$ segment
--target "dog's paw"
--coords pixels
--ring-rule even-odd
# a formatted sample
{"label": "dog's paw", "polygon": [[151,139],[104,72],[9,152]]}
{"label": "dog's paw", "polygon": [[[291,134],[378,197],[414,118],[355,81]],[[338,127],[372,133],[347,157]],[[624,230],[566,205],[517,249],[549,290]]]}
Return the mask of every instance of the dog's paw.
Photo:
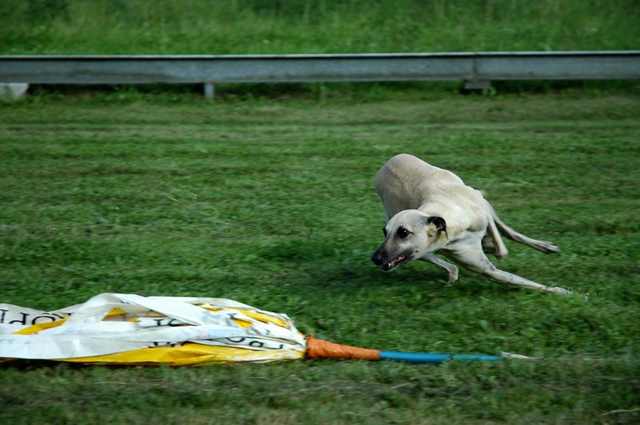
{"label": "dog's paw", "polygon": [[554,293],[562,295],[569,295],[573,293],[572,291],[559,287],[551,287],[546,291],[549,292]]}
{"label": "dog's paw", "polygon": [[454,266],[448,272],[448,284],[452,284],[456,282],[458,280],[459,276],[459,272],[458,267]]}
{"label": "dog's paw", "polygon": [[541,251],[547,254],[560,252],[560,248],[551,242],[545,241],[539,241],[536,245],[537,248]]}

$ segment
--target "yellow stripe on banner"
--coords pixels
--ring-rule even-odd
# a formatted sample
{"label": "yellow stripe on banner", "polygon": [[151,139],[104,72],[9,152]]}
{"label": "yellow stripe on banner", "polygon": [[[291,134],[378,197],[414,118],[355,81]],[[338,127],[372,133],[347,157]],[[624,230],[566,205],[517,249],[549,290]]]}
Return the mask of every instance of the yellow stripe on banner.
{"label": "yellow stripe on banner", "polygon": [[247,310],[239,309],[239,311],[247,316],[259,321],[266,323],[271,323],[284,328],[289,328],[288,322],[284,320],[277,317],[270,316],[253,310]]}
{"label": "yellow stripe on banner", "polygon": [[[226,310],[231,311],[235,311],[243,314],[255,320],[265,323],[271,323],[283,328],[289,329],[289,322],[279,317],[268,315],[264,313],[261,313],[251,309],[224,307],[225,308],[213,306],[209,304],[201,304],[199,306],[208,310],[217,312]],[[240,326],[246,327],[243,325],[248,322],[238,319],[235,321],[239,322]]]}
{"label": "yellow stripe on banner", "polygon": [[148,365],[152,364],[176,366],[197,365],[203,365],[211,363],[244,362],[262,362],[278,360],[292,360],[304,358],[304,352],[292,350],[282,350],[260,351],[230,347],[214,346],[192,343],[185,344],[173,347],[153,347],[106,355],[68,359],[58,359],[65,362],[82,363],[93,363],[119,365]]}
{"label": "yellow stripe on banner", "polygon": [[117,316],[126,316],[128,313],[124,310],[118,307],[115,307],[110,310],[105,317],[105,318],[109,318]]}
{"label": "yellow stripe on banner", "polygon": [[16,335],[28,335],[35,334],[43,330],[52,328],[57,327],[63,324],[67,319],[59,319],[53,322],[49,322],[36,324],[19,330],[13,333]]}

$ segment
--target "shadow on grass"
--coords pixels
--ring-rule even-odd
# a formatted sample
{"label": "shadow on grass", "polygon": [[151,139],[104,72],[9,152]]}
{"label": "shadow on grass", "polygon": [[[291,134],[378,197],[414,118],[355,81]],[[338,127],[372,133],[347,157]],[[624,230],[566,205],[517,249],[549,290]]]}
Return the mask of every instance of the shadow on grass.
{"label": "shadow on grass", "polygon": [[410,290],[439,291],[449,288],[478,296],[487,289],[487,285],[474,285],[473,280],[484,279],[462,271],[464,283],[447,284],[447,274],[436,267],[420,261],[416,261],[389,272],[383,272],[370,261],[370,251],[355,249],[321,240],[305,240],[299,239],[272,244],[257,251],[257,256],[270,263],[274,263],[285,269],[295,268],[301,272],[297,279],[296,287],[307,291],[318,291],[359,292],[364,289],[378,290],[382,288]]}

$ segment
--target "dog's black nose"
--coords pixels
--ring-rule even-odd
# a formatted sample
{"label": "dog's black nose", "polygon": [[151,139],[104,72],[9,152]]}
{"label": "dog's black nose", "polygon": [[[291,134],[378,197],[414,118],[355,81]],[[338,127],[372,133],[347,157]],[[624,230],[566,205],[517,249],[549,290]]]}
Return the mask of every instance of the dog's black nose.
{"label": "dog's black nose", "polygon": [[371,259],[374,264],[378,266],[379,266],[383,263],[383,259],[382,255],[380,251],[375,251],[371,258]]}

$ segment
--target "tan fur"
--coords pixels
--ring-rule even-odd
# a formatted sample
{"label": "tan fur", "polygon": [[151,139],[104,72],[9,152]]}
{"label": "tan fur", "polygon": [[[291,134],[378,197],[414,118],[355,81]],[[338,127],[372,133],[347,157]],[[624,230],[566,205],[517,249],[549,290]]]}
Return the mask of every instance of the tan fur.
{"label": "tan fur", "polygon": [[[375,188],[384,205],[386,221],[385,229],[387,235],[383,243],[374,254],[373,261],[388,270],[402,263],[417,259],[431,262],[448,270],[450,283],[458,279],[458,271],[456,266],[435,255],[435,251],[440,251],[456,262],[473,271],[481,273],[501,282],[553,293],[568,293],[566,289],[545,286],[516,275],[497,269],[486,256],[485,250],[499,257],[507,256],[508,251],[501,237],[500,232],[509,238],[546,253],[560,251],[555,245],[549,242],[536,240],[520,234],[503,223],[480,191],[468,186],[452,172],[433,166],[412,155],[402,154],[393,157],[379,170],[375,178]],[[433,217],[445,219],[446,231],[438,231]],[[402,237],[401,233],[406,233],[407,237]]]}

